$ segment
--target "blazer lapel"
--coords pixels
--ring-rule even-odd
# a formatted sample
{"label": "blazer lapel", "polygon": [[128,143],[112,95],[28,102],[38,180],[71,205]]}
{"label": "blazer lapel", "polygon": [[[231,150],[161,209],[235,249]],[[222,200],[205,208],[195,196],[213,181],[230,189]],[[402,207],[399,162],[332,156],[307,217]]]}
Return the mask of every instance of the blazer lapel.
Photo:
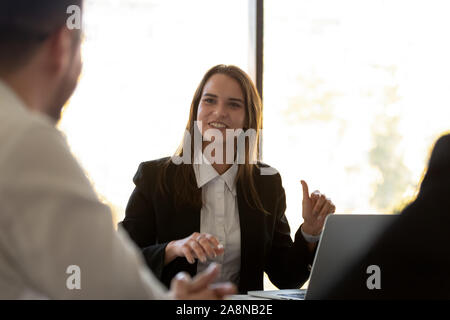
{"label": "blazer lapel", "polygon": [[263,225],[263,213],[250,207],[244,197],[242,190],[238,183],[237,188],[237,194],[241,236],[241,265],[240,276],[239,291],[246,294],[247,288],[254,288],[257,283],[257,278],[255,274],[260,272],[263,267],[261,264],[261,258],[263,246],[263,241],[261,241],[260,237],[262,233],[260,232]]}

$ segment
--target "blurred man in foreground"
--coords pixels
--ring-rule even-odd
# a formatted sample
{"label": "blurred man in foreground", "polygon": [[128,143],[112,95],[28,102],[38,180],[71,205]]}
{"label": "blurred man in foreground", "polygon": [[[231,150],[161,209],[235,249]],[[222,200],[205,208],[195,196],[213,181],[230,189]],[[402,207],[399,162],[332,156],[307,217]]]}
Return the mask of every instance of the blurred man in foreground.
{"label": "blurred man in foreground", "polygon": [[74,92],[81,69],[80,42],[81,29],[67,29],[68,7],[74,5],[82,9],[82,0],[2,0],[0,4],[0,298],[7,299],[36,298],[67,299],[218,299],[235,292],[235,288],[228,284],[210,286],[218,272],[218,267],[212,266],[204,273],[193,279],[181,273],[172,283],[172,290],[168,293],[145,265],[140,254],[121,230],[114,231],[110,209],[100,202],[79,165],[72,155],[63,136],[54,126],[59,119],[62,107]]}

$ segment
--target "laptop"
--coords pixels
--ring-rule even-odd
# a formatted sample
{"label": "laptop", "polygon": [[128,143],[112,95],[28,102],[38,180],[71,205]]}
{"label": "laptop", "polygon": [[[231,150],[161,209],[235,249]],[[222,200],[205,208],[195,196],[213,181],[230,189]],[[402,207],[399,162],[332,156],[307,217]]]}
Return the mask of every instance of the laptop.
{"label": "laptop", "polygon": [[249,291],[247,295],[261,298],[281,300],[313,300],[319,298],[324,293],[323,290],[329,289],[331,284],[336,282],[346,269],[366,252],[367,248],[377,239],[386,228],[395,221],[398,215],[370,214],[371,215],[350,214],[348,215],[340,214],[330,215],[326,218],[323,232],[319,241],[318,246],[312,268],[308,289],[291,289],[260,291]]}

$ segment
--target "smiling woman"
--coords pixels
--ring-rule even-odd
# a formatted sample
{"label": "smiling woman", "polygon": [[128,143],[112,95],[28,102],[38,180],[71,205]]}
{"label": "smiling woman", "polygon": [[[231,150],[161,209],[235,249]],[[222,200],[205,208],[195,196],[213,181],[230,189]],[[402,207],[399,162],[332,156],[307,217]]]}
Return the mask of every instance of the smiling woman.
{"label": "smiling woman", "polygon": [[[246,164],[239,167],[236,179],[237,183],[242,183],[245,191],[244,196],[246,201],[264,212],[255,190],[254,182],[252,178],[254,169],[251,160],[260,159],[258,149],[249,143],[259,145],[259,134],[262,128],[262,105],[261,100],[253,83],[246,73],[234,66],[219,65],[212,68],[205,74],[196,91],[193,98],[188,122],[186,128],[186,133],[193,139],[197,130],[203,135],[202,151],[203,155],[207,154],[206,150],[211,139],[210,130],[219,130],[225,139],[222,153],[223,157],[221,163],[213,163],[215,170],[221,175],[230,168],[236,159],[232,158],[232,163],[227,163],[227,144],[234,142],[234,134],[233,141],[227,141],[226,129],[242,129],[246,130],[253,129],[256,133],[255,140],[249,140],[246,144],[245,154]],[[175,191],[179,195],[180,203],[187,203],[194,206],[200,206],[201,200],[197,188],[191,181],[192,173],[190,168],[182,166],[177,168],[180,183]],[[203,161],[195,161],[199,150],[191,150],[192,163]],[[175,155],[183,158],[183,152],[187,149],[180,146]],[[226,127],[219,129],[213,125],[220,122]],[[163,178],[158,183],[163,187],[159,188],[164,191]],[[165,169],[160,176],[165,177]],[[211,163],[211,158],[206,158]],[[192,142],[191,147],[196,145]]]}
{"label": "smiling woman", "polygon": [[306,222],[297,231],[292,242],[289,225],[284,214],[286,208],[284,191],[279,173],[264,175],[261,170],[269,166],[260,162],[251,162],[253,151],[259,160],[258,148],[251,145],[251,141],[246,141],[243,151],[244,162],[240,163],[234,158],[227,157],[230,143],[236,148],[235,135],[227,135],[222,141],[222,157],[211,157],[207,151],[212,142],[207,131],[214,130],[222,136],[229,130],[253,130],[256,134],[255,143],[259,142],[259,133],[262,127],[262,104],[255,86],[247,74],[236,66],[218,65],[206,72],[195,93],[191,105],[184,141],[191,139],[190,146],[196,146],[192,141],[196,135],[201,135],[203,142],[199,150],[180,148],[176,154],[177,160],[190,151],[189,163],[174,163],[170,157],[141,163],[134,178],[135,188],[128,203],[125,218],[121,224],[140,248],[149,266],[167,286],[175,274],[183,270],[193,275],[204,270],[213,261],[221,264],[223,269],[217,281],[230,281],[239,286],[239,291],[245,293],[250,290],[263,289],[263,272],[267,273],[273,283],[280,288],[293,288],[301,286],[307,279],[317,241],[314,237],[320,233],[326,216],[334,211],[334,205],[321,194],[309,196],[308,187],[304,182],[303,216]]}

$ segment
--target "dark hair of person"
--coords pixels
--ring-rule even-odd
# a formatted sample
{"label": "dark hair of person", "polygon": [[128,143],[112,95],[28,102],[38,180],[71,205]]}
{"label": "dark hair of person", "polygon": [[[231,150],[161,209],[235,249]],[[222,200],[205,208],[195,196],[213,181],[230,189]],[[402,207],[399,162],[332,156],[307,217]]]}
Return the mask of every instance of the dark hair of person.
{"label": "dark hair of person", "polygon": [[[70,6],[75,5],[82,8],[83,0],[0,0],[0,74],[6,74],[14,71],[28,62],[42,43],[53,33],[65,25],[70,15],[66,12]],[[78,33],[82,31],[77,30]]]}

